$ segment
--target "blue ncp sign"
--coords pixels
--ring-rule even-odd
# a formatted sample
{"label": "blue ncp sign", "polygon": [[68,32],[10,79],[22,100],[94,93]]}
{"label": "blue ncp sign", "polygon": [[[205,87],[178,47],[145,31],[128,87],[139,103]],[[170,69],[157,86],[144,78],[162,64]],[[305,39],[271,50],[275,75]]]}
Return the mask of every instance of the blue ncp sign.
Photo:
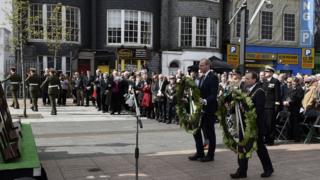
{"label": "blue ncp sign", "polygon": [[301,27],[300,34],[300,46],[302,47],[306,47],[308,48],[313,47],[314,35],[314,9],[315,11],[314,7],[315,5],[314,0],[301,0],[300,22]]}

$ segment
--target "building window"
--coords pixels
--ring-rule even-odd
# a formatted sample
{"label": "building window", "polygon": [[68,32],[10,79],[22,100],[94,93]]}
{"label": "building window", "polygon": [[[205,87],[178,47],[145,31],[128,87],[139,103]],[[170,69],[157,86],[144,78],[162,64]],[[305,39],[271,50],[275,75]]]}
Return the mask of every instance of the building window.
{"label": "building window", "polygon": [[128,10],[123,10],[109,9],[107,12],[107,41],[108,45],[139,45],[145,45],[150,47],[152,44],[152,24],[153,18],[152,13],[140,11]]}
{"label": "building window", "polygon": [[30,38],[33,39],[43,39],[44,35],[43,34],[43,15],[42,4],[31,4],[30,9],[30,13],[29,11],[30,16],[29,20],[30,28]]}
{"label": "building window", "polygon": [[273,13],[271,12],[262,11],[261,32],[261,39],[270,39],[271,41],[272,37],[272,33],[273,19]]}
{"label": "building window", "polygon": [[60,5],[48,4],[47,7],[47,38],[51,40],[62,40],[62,6]]}
{"label": "building window", "polygon": [[142,12],[141,13],[141,44],[151,44],[151,30],[152,26],[151,21],[152,23],[152,17],[150,13]]}
{"label": "building window", "polygon": [[295,41],[295,15],[293,14],[284,14],[284,30],[283,28],[284,34],[284,40],[287,41]]}
{"label": "building window", "polygon": [[219,40],[218,41],[219,27],[219,22],[217,19],[201,17],[180,17],[179,20],[180,30],[179,34],[180,38],[179,46],[182,47],[199,47],[214,48],[218,48],[218,44]]}
{"label": "building window", "polygon": [[79,14],[79,8],[69,7],[70,6],[66,7],[66,41],[79,41],[80,24],[79,19],[80,15]]}
{"label": "building window", "polygon": [[217,47],[218,45],[218,20],[212,19],[211,18],[210,25],[210,47]]}
{"label": "building window", "polygon": [[196,20],[196,46],[201,47],[206,47],[207,28],[207,18],[199,18],[199,16]]}
{"label": "building window", "polygon": [[80,14],[80,9],[75,7],[66,6],[59,4],[38,4],[30,4],[29,13],[29,26],[31,30],[29,34],[30,40],[42,40],[40,41],[49,40],[58,40],[64,42],[77,42],[77,43],[81,41]]}
{"label": "building window", "polygon": [[62,71],[62,58],[60,57],[56,57],[55,64],[55,70],[58,71]]}
{"label": "building window", "polygon": [[108,10],[107,14],[108,18],[108,38],[108,42],[111,43],[121,43],[121,11],[119,10]]}
{"label": "building window", "polygon": [[192,45],[192,17],[181,17],[181,47],[191,47]]}
{"label": "building window", "polygon": [[54,62],[54,58],[52,56],[48,56],[47,59],[47,68],[54,68],[55,63]]}
{"label": "building window", "polygon": [[[240,37],[241,29],[241,13],[238,13],[237,17],[236,28],[236,36],[239,37]],[[246,27],[250,27],[248,26],[249,20],[249,10],[247,10],[246,13]],[[248,30],[246,33],[246,37],[248,37]]]}
{"label": "building window", "polygon": [[124,33],[125,33],[124,37],[125,39],[125,43],[138,43],[138,11],[133,11],[129,10],[131,11],[125,11],[125,28]]}

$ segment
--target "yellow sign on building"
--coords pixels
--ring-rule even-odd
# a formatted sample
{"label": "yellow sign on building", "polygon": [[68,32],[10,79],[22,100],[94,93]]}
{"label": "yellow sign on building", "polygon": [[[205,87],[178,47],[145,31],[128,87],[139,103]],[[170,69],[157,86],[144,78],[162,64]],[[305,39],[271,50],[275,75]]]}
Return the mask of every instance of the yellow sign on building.
{"label": "yellow sign on building", "polygon": [[237,45],[233,45],[229,44],[227,47],[227,63],[235,68],[239,65],[239,53],[240,55],[239,46]]}
{"label": "yellow sign on building", "polygon": [[294,64],[294,65],[298,64],[299,55],[298,57],[298,55],[290,54],[278,54],[278,63],[281,64],[289,65],[290,64]]}
{"label": "yellow sign on building", "polygon": [[302,62],[301,64],[302,68],[307,69],[313,69],[314,67],[314,57],[315,55],[314,48],[302,48]]}

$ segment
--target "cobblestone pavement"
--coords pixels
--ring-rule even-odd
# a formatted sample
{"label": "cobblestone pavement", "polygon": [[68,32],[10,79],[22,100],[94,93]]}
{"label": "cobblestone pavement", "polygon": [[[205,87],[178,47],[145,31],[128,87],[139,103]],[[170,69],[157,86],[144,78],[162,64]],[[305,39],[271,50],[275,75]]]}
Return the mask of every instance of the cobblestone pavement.
{"label": "cobblestone pavement", "polygon": [[[39,156],[50,180],[120,179],[135,179],[135,162],[134,155],[136,132],[136,119],[132,114],[115,115],[98,113],[93,106],[88,107],[72,106],[69,101],[69,106],[63,107],[58,107],[58,116],[50,116],[50,107],[39,107],[39,112],[34,113],[28,110],[28,118],[21,120],[26,123],[31,123],[36,140]],[[215,161],[206,163],[188,161],[187,157],[195,152],[193,137],[177,126],[172,124],[169,125],[142,118],[144,127],[140,131],[139,146],[141,154],[139,160],[139,179],[152,179],[181,180],[197,179],[229,180],[229,174],[234,172],[237,167],[236,155],[222,146],[221,132],[218,126],[216,127],[217,135],[217,151],[215,157]],[[268,179],[273,180],[320,180],[320,144],[283,144],[274,146],[268,148],[276,172]],[[256,153],[249,163],[248,180],[260,179],[262,168]],[[17,110],[10,108],[11,114],[16,117],[22,114],[22,109]]]}

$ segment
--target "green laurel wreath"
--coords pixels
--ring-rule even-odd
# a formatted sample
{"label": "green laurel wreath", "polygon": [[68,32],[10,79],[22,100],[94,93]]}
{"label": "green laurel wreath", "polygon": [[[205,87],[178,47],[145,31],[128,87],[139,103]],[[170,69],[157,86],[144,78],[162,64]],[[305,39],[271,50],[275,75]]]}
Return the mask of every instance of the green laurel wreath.
{"label": "green laurel wreath", "polygon": [[[239,155],[240,159],[244,158],[244,157],[248,158],[252,158],[252,153],[257,150],[257,128],[256,119],[257,117],[255,108],[253,103],[250,97],[249,97],[244,93],[239,90],[232,90],[228,95],[219,97],[219,105],[218,110],[216,114],[221,126],[223,130],[223,141],[226,146],[231,150]],[[227,103],[226,98],[231,95],[232,96],[231,107],[231,109],[234,109],[236,103],[242,103],[245,108],[244,119],[245,128],[244,129],[244,137],[242,141],[237,142],[228,130],[228,126],[226,120],[227,109],[225,105]]]}
{"label": "green laurel wreath", "polygon": [[[184,128],[187,132],[194,134],[195,134],[200,127],[201,121],[201,112],[202,106],[200,102],[200,91],[196,85],[193,79],[189,77],[184,77],[178,82],[177,83],[176,89],[177,101],[176,110],[180,123],[180,127]],[[186,106],[189,106],[193,106],[194,111],[192,113],[188,113],[187,110]],[[192,93],[189,93],[191,89]],[[189,104],[192,102],[193,100],[193,104]],[[189,101],[186,100],[189,99]]]}

